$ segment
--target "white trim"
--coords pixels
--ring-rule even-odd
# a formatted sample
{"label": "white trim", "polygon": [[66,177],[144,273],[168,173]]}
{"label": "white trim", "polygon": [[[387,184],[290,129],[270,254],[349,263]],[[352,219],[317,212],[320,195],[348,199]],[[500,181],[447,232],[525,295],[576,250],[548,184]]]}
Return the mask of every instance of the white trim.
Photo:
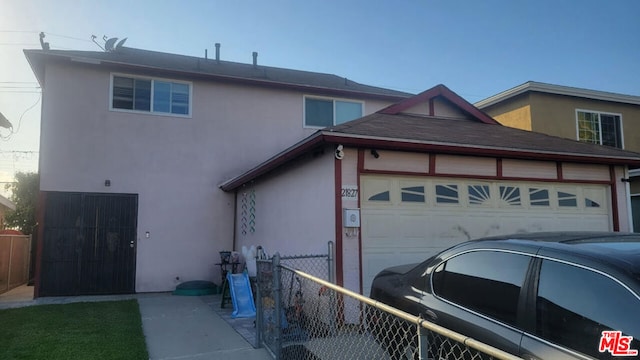
{"label": "white trim", "polygon": [[640,105],[640,96],[627,95],[601,91],[556,85],[530,81],[477,102],[474,105],[479,108],[482,109],[527,92],[537,92],[585,98],[606,101],[631,104],[636,105]]}
{"label": "white trim", "polygon": [[[111,72],[110,74],[109,91],[108,101],[109,101],[108,107],[109,111],[127,113],[140,114],[158,116],[178,117],[183,118],[192,118],[193,112],[193,82],[178,80],[167,78],[142,76],[124,73]],[[135,110],[116,108],[113,107],[113,84],[115,76],[143,80],[148,80],[151,82],[150,97],[150,110],[148,111]],[[189,95],[188,114],[179,114],[168,112],[153,111],[154,93],[154,86],[155,81],[183,84],[187,85],[189,88]]]}
{"label": "white trim", "polygon": [[324,129],[327,127],[319,126],[310,126],[306,125],[306,98],[324,100],[328,101],[332,101],[333,109],[333,117],[332,121],[333,123],[328,126],[333,126],[338,125],[334,122],[336,122],[336,101],[348,102],[353,103],[357,103],[361,104],[361,117],[365,116],[365,101],[346,98],[328,97],[324,96],[308,95],[303,95],[303,105],[302,122],[303,128],[314,129]]}
{"label": "white trim", "polygon": [[575,111],[576,136],[576,140],[580,141],[579,134],[579,128],[578,121],[579,123],[578,114],[579,112],[590,113],[595,113],[599,114],[598,121],[600,129],[599,134],[600,136],[599,141],[599,145],[603,145],[602,142],[602,131],[601,120],[600,115],[602,114],[607,115],[618,116],[619,120],[620,134],[621,147],[618,149],[624,149],[624,139],[623,122],[623,118],[621,113],[615,113],[603,111],[576,108]]}

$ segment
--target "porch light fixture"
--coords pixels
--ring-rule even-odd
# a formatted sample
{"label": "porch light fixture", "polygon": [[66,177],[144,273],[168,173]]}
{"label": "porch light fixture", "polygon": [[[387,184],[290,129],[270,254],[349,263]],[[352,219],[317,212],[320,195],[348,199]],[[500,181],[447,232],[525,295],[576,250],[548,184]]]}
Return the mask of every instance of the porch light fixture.
{"label": "porch light fixture", "polygon": [[370,152],[373,157],[377,159],[381,156],[380,155],[377,151],[376,149],[372,149],[371,152]]}

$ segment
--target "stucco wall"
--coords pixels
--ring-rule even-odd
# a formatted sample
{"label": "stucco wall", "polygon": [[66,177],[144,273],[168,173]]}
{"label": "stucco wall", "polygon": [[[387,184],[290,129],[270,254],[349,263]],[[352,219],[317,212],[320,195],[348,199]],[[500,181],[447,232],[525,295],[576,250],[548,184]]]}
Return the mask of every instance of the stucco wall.
{"label": "stucco wall", "polygon": [[239,189],[237,193],[237,214],[235,250],[241,251],[242,247],[262,246],[270,257],[277,251],[282,255],[327,254],[327,241],[335,241],[335,205],[334,196],[335,192],[334,159],[333,150],[329,149],[317,157],[308,156],[287,167],[251,185]]}
{"label": "stucco wall", "polygon": [[[172,290],[179,282],[198,279],[219,281],[219,269],[213,264],[219,261],[218,251],[231,249],[233,241],[234,196],[217,189],[220,183],[247,170],[317,130],[303,127],[303,93],[197,81],[193,81],[191,118],[164,116],[109,110],[110,71],[84,64],[52,64],[47,67],[43,103],[40,158],[41,190],[139,194],[136,291],[141,292]],[[365,101],[365,112],[370,113],[390,104],[382,101]],[[104,185],[106,178],[112,182],[110,188]],[[150,238],[143,236],[148,230]]]}
{"label": "stucco wall", "polygon": [[500,123],[506,126],[527,130],[532,130],[531,115],[531,111],[529,103],[529,94],[523,94],[483,109],[482,110],[491,116]]}
{"label": "stucco wall", "polygon": [[620,114],[622,124],[624,149],[632,151],[640,151],[640,106],[579,98],[539,93],[532,93],[531,98],[532,119],[533,125],[531,130],[576,140],[577,138],[576,109],[587,110],[610,113]]}

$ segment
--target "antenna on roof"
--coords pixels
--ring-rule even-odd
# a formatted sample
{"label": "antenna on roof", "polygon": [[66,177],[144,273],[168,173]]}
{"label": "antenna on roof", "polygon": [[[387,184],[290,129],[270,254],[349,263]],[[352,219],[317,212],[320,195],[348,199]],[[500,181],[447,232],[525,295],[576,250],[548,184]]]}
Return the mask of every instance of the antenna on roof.
{"label": "antenna on roof", "polygon": [[49,50],[50,48],[50,46],[48,42],[44,42],[45,34],[44,32],[40,32],[39,37],[41,46],[43,50]]}
{"label": "antenna on roof", "polygon": [[118,39],[117,37],[109,38],[105,35],[103,37],[103,41],[105,42],[104,47],[99,44],[96,40],[97,37],[95,35],[91,35],[91,40],[101,49],[106,52],[112,52],[121,49],[124,44],[128,38],[121,39],[118,43]]}

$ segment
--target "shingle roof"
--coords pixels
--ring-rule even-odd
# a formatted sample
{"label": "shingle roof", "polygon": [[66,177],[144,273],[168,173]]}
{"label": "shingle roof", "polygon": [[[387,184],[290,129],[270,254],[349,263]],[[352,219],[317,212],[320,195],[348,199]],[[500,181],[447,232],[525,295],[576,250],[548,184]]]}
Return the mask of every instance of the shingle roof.
{"label": "shingle roof", "polygon": [[375,113],[356,120],[325,129],[326,133],[382,139],[389,141],[434,144],[475,148],[479,154],[481,149],[491,149],[509,151],[537,152],[546,154],[567,155],[580,157],[628,159],[635,163],[640,163],[640,153],[632,152],[610,147],[586,143],[500,125],[494,125],[471,120],[460,120],[414,115],[400,114],[394,115]]}
{"label": "shingle roof", "polygon": [[345,146],[415,152],[423,152],[520,159],[577,162],[590,164],[625,165],[640,168],[640,153],[632,152],[609,147],[586,143],[508,127],[497,124],[488,124],[475,119],[470,120],[432,117],[417,115],[375,113],[365,117],[319,131],[271,158],[254,168],[220,185],[224,191],[231,191],[263,175],[304,154],[330,144],[341,144]]}
{"label": "shingle roof", "polygon": [[44,61],[57,59],[61,60],[68,59],[72,61],[117,66],[126,66],[187,74],[192,76],[209,77],[231,81],[247,81],[274,86],[291,86],[313,90],[326,90],[366,96],[382,97],[398,100],[411,96],[413,94],[361,84],[343,77],[330,74],[312,72],[249,64],[225,61],[173,54],[124,47],[112,52],[77,51],[57,50],[25,50],[25,53],[40,81]]}

